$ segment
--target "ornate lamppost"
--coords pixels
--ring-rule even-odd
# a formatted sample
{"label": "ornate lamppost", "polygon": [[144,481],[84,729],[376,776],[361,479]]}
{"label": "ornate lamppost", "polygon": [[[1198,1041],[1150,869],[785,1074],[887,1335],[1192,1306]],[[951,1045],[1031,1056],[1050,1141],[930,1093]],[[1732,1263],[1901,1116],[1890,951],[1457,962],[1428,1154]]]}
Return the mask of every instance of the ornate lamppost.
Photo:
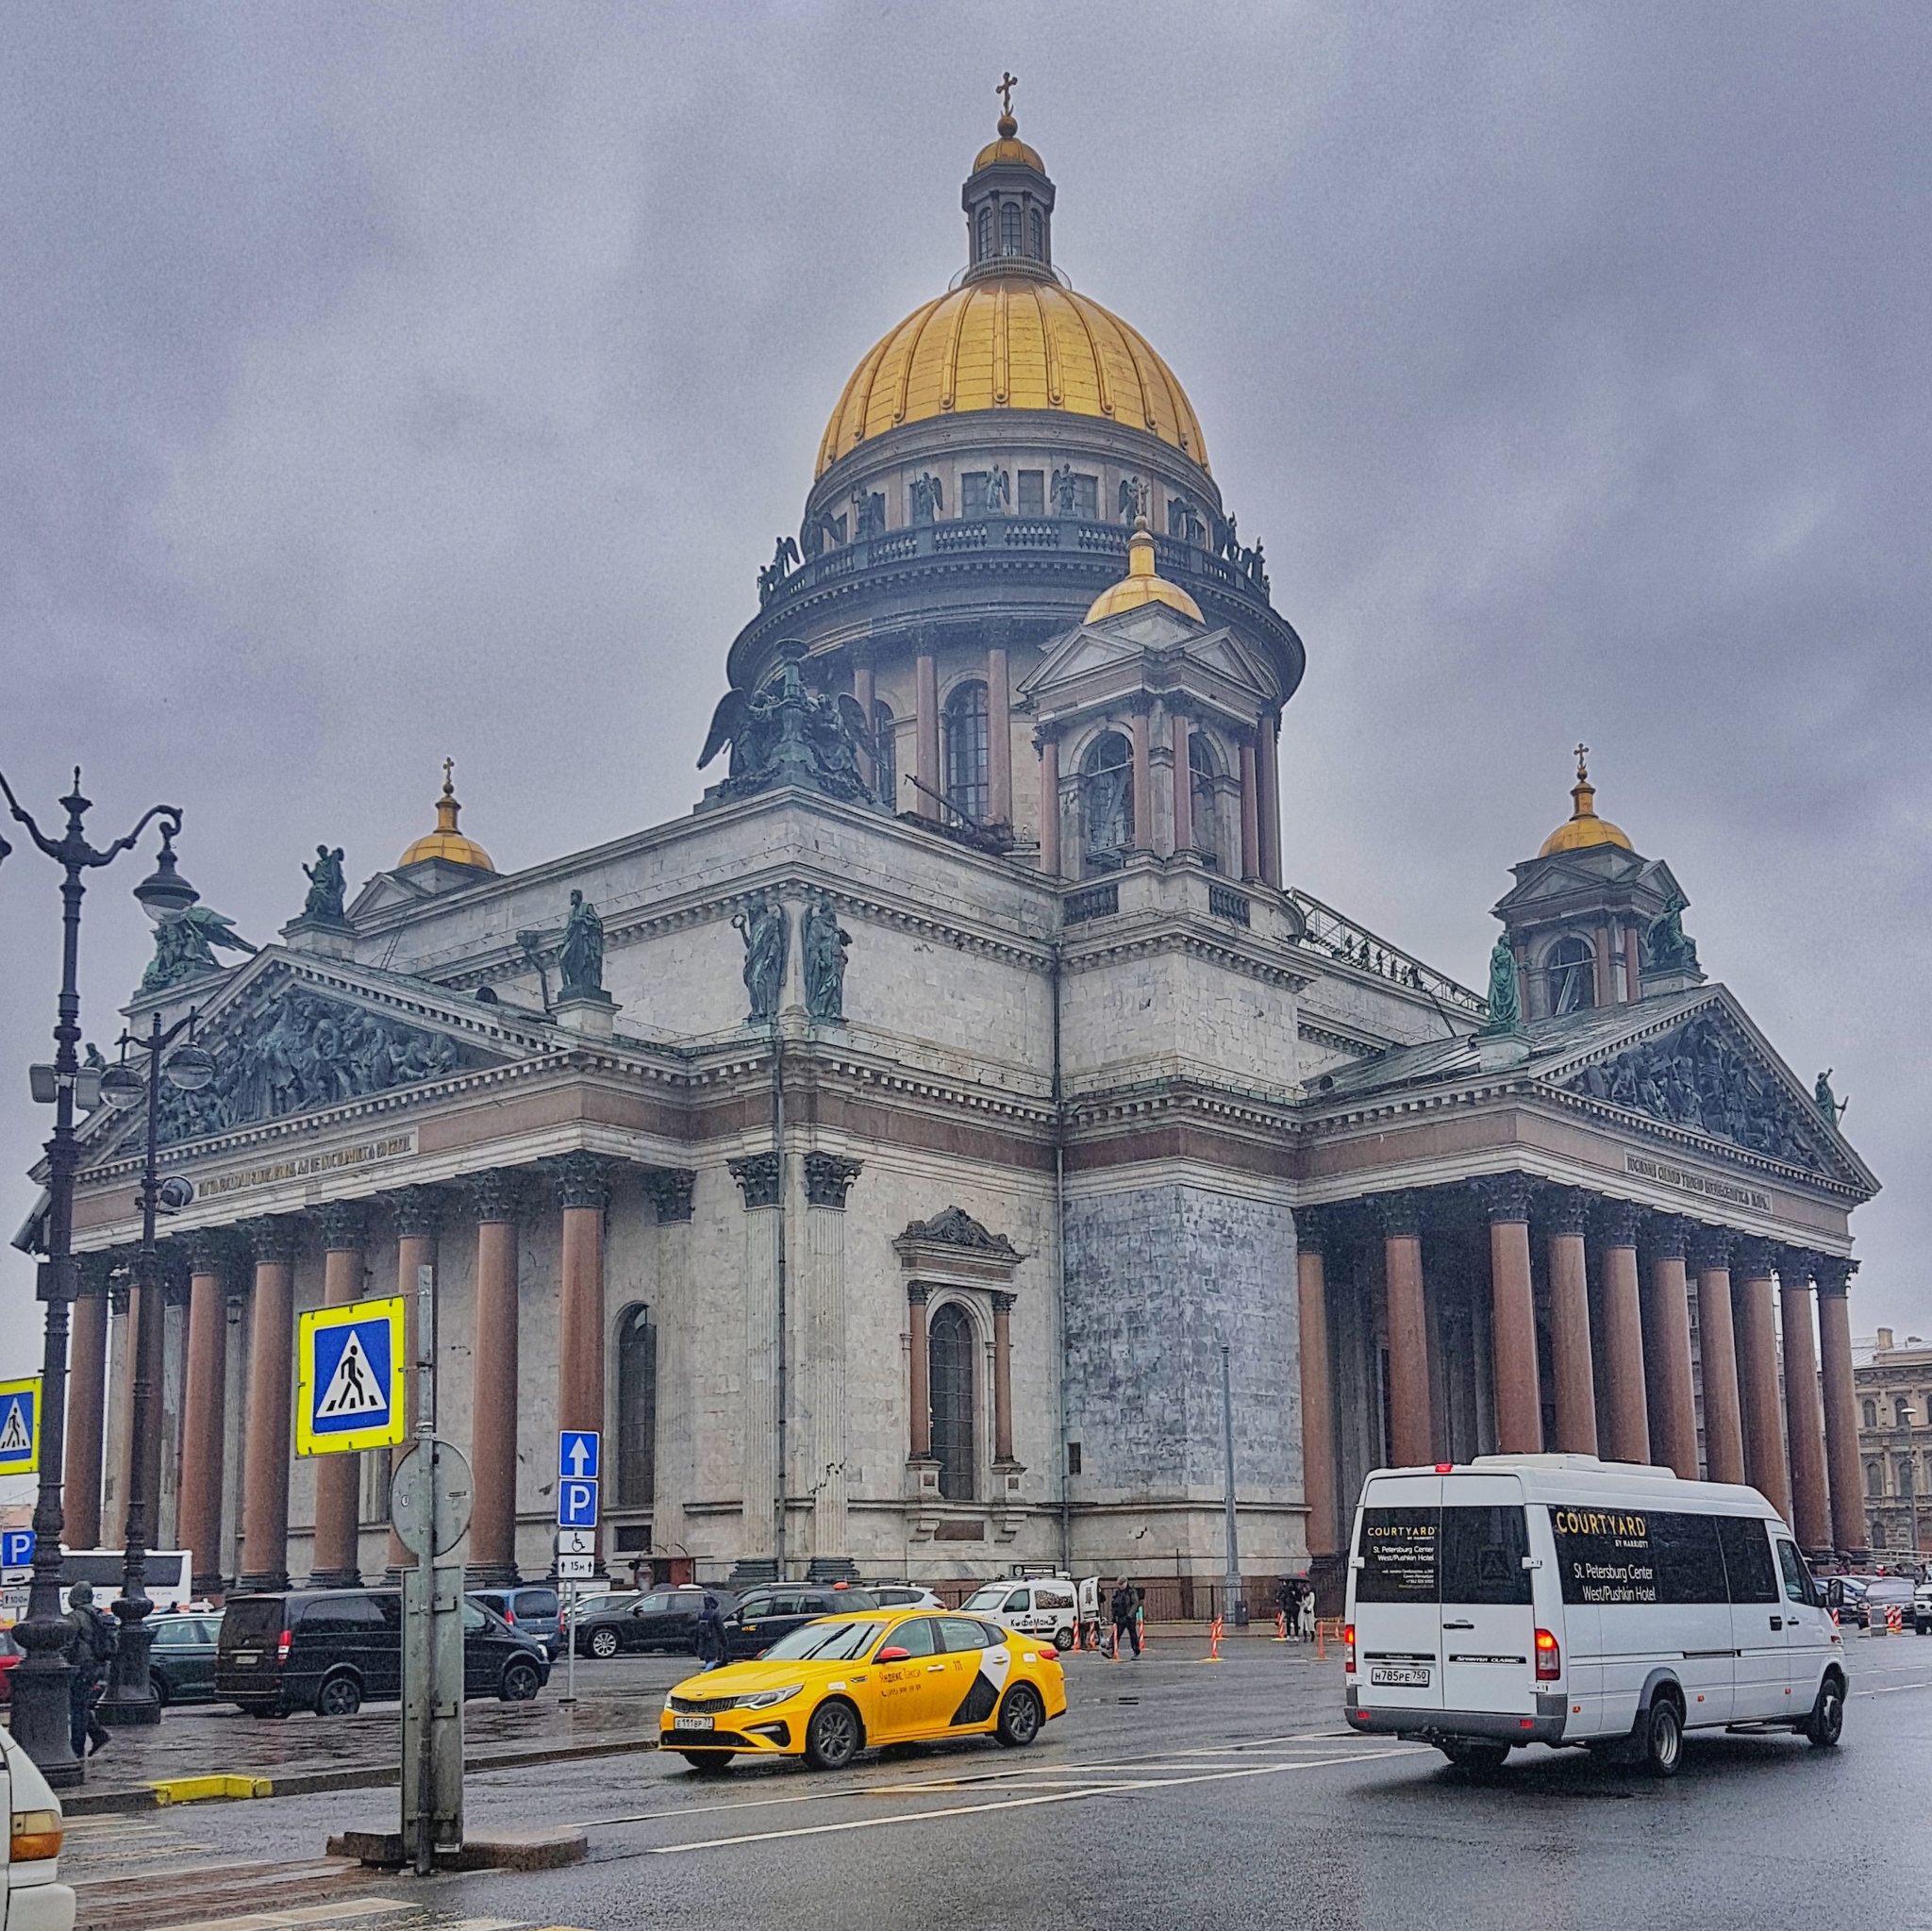
{"label": "ornate lamppost", "polygon": [[101,850],[86,840],[83,821],[92,802],[81,794],[77,766],[72,792],[59,802],[68,818],[60,838],[44,835],[0,774],[0,792],[39,850],[62,868],[63,934],[61,987],[57,1007],[54,1132],[46,1146],[49,1176],[44,1247],[38,1293],[46,1306],[42,1391],[42,1410],[37,1503],[33,1521],[36,1541],[27,1616],[12,1632],[25,1653],[9,1684],[13,1735],[55,1789],[72,1789],[83,1780],[84,1769],[71,1743],[70,1669],[64,1655],[69,1630],[62,1618],[60,1597],[62,1508],[61,1500],[69,1310],[75,1290],[71,1244],[74,1184],[80,1153],[74,1133],[75,1090],[81,1074],[77,974],[79,923],[87,872],[106,866],[133,846],[147,824],[160,818],[164,832],[157,870],[134,892],[149,914],[163,924],[184,918],[199,895],[175,872],[171,841],[182,822],[178,807],[150,807],[131,831]]}
{"label": "ornate lamppost", "polygon": [[[179,1179],[161,1184],[157,1171],[160,1083],[190,1092],[205,1087],[216,1074],[213,1058],[191,1040],[198,1013],[194,1009],[164,1030],[158,1011],[145,1037],[121,1036],[122,1060],[102,1074],[102,1097],[113,1107],[127,1109],[145,1103],[145,1140],[140,1205],[143,1223],[134,1275],[139,1296],[133,1348],[133,1377],[129,1408],[130,1473],[122,1595],[110,1606],[122,1623],[109,1683],[97,1713],[106,1724],[150,1724],[160,1721],[161,1705],[154,1690],[148,1661],[153,1633],[146,1621],[151,1606],[144,1585],[148,1538],[158,1508],[160,1433],[153,1408],[162,1379],[165,1316],[156,1246],[157,1217],[163,1207],[176,1211],[192,1194]],[[130,1046],[146,1056],[145,1076],[125,1060]],[[164,1059],[164,1053],[185,1032],[191,1041]]]}

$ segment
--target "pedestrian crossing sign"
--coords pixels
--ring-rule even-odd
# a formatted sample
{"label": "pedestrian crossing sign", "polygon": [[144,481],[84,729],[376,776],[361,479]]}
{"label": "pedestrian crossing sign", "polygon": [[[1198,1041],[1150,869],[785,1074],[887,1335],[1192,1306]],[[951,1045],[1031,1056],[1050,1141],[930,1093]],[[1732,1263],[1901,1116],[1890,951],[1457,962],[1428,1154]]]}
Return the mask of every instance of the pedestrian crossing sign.
{"label": "pedestrian crossing sign", "polygon": [[0,1382],[0,1474],[26,1474],[38,1472],[41,1426],[41,1377]]}
{"label": "pedestrian crossing sign", "polygon": [[303,1457],[391,1446],[405,1440],[407,1417],[403,1396],[405,1357],[405,1301],[398,1297],[314,1309],[298,1316],[295,1453]]}

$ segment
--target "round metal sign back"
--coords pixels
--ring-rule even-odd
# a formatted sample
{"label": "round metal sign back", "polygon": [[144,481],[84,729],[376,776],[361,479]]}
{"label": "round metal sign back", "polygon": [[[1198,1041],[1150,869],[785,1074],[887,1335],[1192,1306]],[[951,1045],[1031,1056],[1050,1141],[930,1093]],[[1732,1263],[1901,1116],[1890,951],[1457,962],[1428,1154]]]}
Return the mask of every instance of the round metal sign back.
{"label": "round metal sign back", "polygon": [[438,1440],[425,1448],[418,1446],[396,1467],[391,1485],[391,1518],[397,1536],[407,1549],[420,1557],[425,1552],[424,1543],[434,1533],[429,1554],[436,1558],[455,1550],[470,1524],[474,1500],[474,1482],[468,1460],[453,1443]]}

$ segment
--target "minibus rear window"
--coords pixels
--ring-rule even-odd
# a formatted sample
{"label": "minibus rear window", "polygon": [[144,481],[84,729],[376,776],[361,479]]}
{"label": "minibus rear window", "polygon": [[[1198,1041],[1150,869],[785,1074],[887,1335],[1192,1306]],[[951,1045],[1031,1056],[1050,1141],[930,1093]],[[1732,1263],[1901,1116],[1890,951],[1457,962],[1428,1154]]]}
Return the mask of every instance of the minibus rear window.
{"label": "minibus rear window", "polygon": [[1357,1577],[1357,1603],[1436,1603],[1438,1599],[1438,1552],[1440,1509],[1432,1507],[1372,1507],[1363,1509],[1359,1552],[1363,1565]]}
{"label": "minibus rear window", "polygon": [[1524,1564],[1528,1549],[1524,1510],[1521,1505],[1480,1507],[1445,1507],[1441,1512],[1441,1601],[1457,1606],[1528,1606],[1532,1601],[1532,1576]]}

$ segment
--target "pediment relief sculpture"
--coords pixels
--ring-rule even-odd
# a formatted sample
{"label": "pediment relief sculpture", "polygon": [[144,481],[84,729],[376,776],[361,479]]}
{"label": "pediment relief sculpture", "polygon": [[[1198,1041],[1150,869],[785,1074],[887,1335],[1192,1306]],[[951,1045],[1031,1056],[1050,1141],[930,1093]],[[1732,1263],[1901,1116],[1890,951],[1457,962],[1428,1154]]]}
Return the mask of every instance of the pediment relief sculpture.
{"label": "pediment relief sculpture", "polygon": [[344,1103],[363,1096],[443,1077],[458,1069],[463,1057],[455,1039],[291,985],[228,1023],[225,1039],[215,1033],[204,1038],[216,1061],[216,1074],[207,1087],[192,1092],[163,1087],[158,1131],[161,1143],[173,1143],[233,1130],[242,1125]]}
{"label": "pediment relief sculpture", "polygon": [[1799,1117],[1776,1081],[1742,1052],[1725,1028],[1709,1016],[1698,1017],[1657,1039],[1630,1047],[1608,1060],[1591,1064],[1565,1083],[1567,1089],[1813,1171],[1824,1166],[1809,1139],[1799,1132]]}

